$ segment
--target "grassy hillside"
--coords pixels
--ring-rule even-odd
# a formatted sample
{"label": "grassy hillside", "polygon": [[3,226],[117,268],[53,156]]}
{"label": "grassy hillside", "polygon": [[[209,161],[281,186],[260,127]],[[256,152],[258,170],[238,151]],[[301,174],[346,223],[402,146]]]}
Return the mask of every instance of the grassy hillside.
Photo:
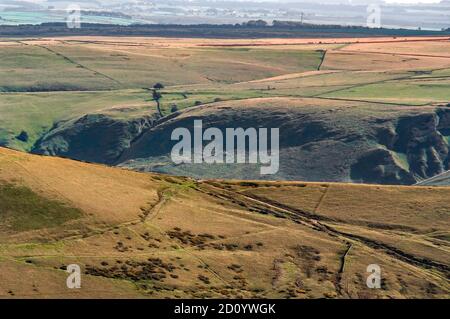
{"label": "grassy hillside", "polygon": [[[0,219],[0,227],[5,230],[0,237],[0,297],[113,297],[177,298],[184,297],[259,298],[263,297],[286,298],[448,298],[450,289],[446,278],[449,274],[448,245],[448,188],[402,187],[284,182],[197,181],[184,178],[134,172],[62,159],[30,155],[0,148],[0,195],[8,194],[8,219]],[[43,213],[42,223],[25,229],[8,227],[8,221],[21,215],[23,205],[28,205],[27,211]],[[82,266],[82,289],[67,290],[65,267],[73,262]],[[367,265],[375,263],[382,267],[382,288],[373,290],[366,287]],[[67,218],[60,220],[62,210],[52,210],[56,206],[77,214],[62,214]]]}
{"label": "grassy hillside", "polygon": [[10,228],[16,231],[23,231],[58,226],[72,219],[75,219],[81,216],[81,212],[74,208],[67,207],[58,201],[50,200],[44,197],[38,195],[26,187],[7,184],[2,184],[0,187],[0,223],[2,227],[8,229]]}
{"label": "grassy hillside", "polygon": [[[100,112],[119,117],[132,117],[154,114],[154,102],[148,100],[148,92],[141,90],[121,90],[116,91],[74,92],[50,92],[28,93],[8,93],[0,94],[0,111],[2,115],[0,119],[0,143],[21,150],[30,150],[39,138],[52,129],[56,123],[65,120],[75,119],[94,112]],[[28,133],[28,140],[21,140],[17,138],[23,130]]]}

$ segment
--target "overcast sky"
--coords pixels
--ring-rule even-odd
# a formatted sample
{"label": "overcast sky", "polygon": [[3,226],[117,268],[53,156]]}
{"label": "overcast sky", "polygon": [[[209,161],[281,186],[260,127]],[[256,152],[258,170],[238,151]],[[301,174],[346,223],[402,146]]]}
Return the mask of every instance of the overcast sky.
{"label": "overcast sky", "polygon": [[[191,24],[209,23],[216,24],[230,24],[239,23],[253,19],[263,19],[270,23],[275,20],[303,21],[307,23],[316,24],[367,25],[369,11],[365,9],[371,4],[386,4],[381,8],[380,26],[388,28],[401,28],[437,30],[450,28],[450,0],[283,0],[145,0],[149,5],[139,5],[143,0],[0,0],[0,24],[18,24],[29,23],[36,24],[56,21],[55,14],[35,16],[30,17],[14,13],[14,8],[23,8],[27,11],[32,10],[40,11],[50,9],[54,11],[64,11],[68,5],[76,4],[86,11],[91,10],[110,11],[123,14],[134,19],[131,23],[157,23],[168,24],[172,23]],[[207,12],[211,8],[216,8],[215,13]],[[90,22],[97,24],[97,20],[93,21],[92,14]],[[256,4],[248,5],[252,1]],[[434,8],[428,5],[435,4]],[[423,6],[414,6],[418,4]]]}
{"label": "overcast sky", "polygon": [[[415,4],[420,3],[440,3],[442,0],[383,0],[384,2],[389,3]],[[43,0],[0,0],[0,3],[26,2],[43,3],[53,1]],[[348,2],[346,3],[358,2],[358,0],[314,0],[314,2],[321,3],[321,2],[326,3],[336,2],[339,3],[343,3]],[[254,0],[254,1],[277,2],[302,2],[302,0]],[[131,0],[123,0],[123,2],[134,2]],[[235,0],[220,0],[223,1],[237,1]],[[307,2],[311,2],[311,0],[306,0]],[[59,1],[57,0],[52,0],[54,1]]]}

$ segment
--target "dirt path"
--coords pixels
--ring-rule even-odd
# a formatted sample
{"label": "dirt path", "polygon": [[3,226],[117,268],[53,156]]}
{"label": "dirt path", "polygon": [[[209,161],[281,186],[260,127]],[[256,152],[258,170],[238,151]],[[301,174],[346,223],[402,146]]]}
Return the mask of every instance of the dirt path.
{"label": "dirt path", "polygon": [[339,52],[347,53],[352,54],[375,54],[384,55],[395,56],[416,57],[439,58],[443,58],[450,59],[450,56],[446,55],[445,56],[441,55],[420,54],[414,53],[400,53],[390,52],[370,51],[344,49],[340,49]]}
{"label": "dirt path", "polygon": [[221,197],[230,201],[248,206],[258,211],[262,208],[266,208],[266,212],[270,212],[276,216],[283,215],[298,223],[313,229],[324,232],[334,237],[340,238],[343,243],[358,243],[373,249],[382,251],[388,255],[404,262],[412,266],[419,267],[428,272],[433,269],[443,278],[447,278],[450,274],[450,268],[449,266],[433,260],[425,259],[412,255],[392,246],[361,236],[340,231],[325,223],[328,219],[313,213],[296,210],[282,206],[272,201],[269,202],[260,198],[256,198],[250,195],[235,191],[233,191],[207,183],[208,186],[203,191],[213,196]]}
{"label": "dirt path", "polygon": [[313,70],[315,71],[310,71],[294,73],[290,73],[272,77],[260,79],[230,84],[232,85],[236,85],[252,83],[260,83],[278,81],[294,79],[298,78],[311,77],[328,74],[337,73],[342,72],[338,70],[328,70],[324,71],[318,70]]}

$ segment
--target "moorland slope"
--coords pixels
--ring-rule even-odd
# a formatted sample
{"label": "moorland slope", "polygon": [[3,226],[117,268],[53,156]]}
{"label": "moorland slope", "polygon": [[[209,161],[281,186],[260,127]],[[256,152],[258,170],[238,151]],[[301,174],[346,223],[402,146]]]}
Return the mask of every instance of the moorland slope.
{"label": "moorland slope", "polygon": [[[143,173],[51,157],[43,157],[0,148],[0,297],[54,298],[97,297],[159,298],[204,297],[235,298],[239,297],[260,298],[448,298],[450,290],[447,279],[449,274],[448,243],[450,188],[353,185],[348,184],[285,182],[201,181],[185,178]],[[82,269],[82,288],[73,290],[66,288],[66,266],[77,263]],[[366,287],[367,266],[378,263],[382,270],[381,289],[370,289]]]}

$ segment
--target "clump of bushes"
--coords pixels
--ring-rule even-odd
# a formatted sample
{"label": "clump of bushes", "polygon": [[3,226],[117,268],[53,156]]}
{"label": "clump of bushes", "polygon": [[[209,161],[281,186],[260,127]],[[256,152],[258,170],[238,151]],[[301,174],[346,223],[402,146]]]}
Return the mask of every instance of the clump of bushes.
{"label": "clump of bushes", "polygon": [[210,284],[210,280],[207,276],[201,275],[200,276],[199,274],[198,279],[204,283],[205,284]]}
{"label": "clump of bushes", "polygon": [[27,132],[23,130],[22,130],[20,134],[16,136],[16,139],[23,142],[28,142],[29,138],[29,136]]}

